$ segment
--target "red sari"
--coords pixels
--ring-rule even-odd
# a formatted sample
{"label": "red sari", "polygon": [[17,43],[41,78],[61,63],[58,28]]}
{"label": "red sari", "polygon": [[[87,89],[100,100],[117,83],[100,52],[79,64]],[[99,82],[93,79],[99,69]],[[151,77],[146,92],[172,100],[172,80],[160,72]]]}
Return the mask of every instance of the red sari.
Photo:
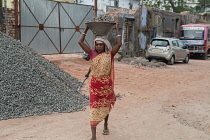
{"label": "red sari", "polygon": [[91,77],[89,89],[90,91],[90,125],[93,126],[97,126],[110,112],[112,107],[113,107],[116,100],[116,97],[114,93],[113,80],[113,57],[111,54],[111,52],[107,53],[103,52],[105,53],[98,54],[95,58],[92,59],[91,66]]}

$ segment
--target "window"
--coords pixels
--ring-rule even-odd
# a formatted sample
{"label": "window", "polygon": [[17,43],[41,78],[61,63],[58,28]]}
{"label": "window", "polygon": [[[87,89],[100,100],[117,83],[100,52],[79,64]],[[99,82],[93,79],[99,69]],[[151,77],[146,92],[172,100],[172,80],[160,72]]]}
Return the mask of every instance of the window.
{"label": "window", "polygon": [[181,34],[180,39],[195,40],[200,40],[204,39],[204,27],[182,27],[182,30],[180,36]]}
{"label": "window", "polygon": [[172,44],[177,47],[178,47],[178,44],[176,40],[175,40],[171,42],[173,43]]}
{"label": "window", "polygon": [[132,41],[133,26],[133,20],[125,19],[125,23],[124,34],[124,38],[125,42]]}
{"label": "window", "polygon": [[162,46],[167,47],[169,44],[170,43],[166,40],[155,39],[153,40],[152,41],[151,45],[158,46]]}
{"label": "window", "polygon": [[180,48],[183,48],[184,44],[180,41],[177,41]]}
{"label": "window", "polygon": [[210,42],[210,26],[208,29],[208,42]]}

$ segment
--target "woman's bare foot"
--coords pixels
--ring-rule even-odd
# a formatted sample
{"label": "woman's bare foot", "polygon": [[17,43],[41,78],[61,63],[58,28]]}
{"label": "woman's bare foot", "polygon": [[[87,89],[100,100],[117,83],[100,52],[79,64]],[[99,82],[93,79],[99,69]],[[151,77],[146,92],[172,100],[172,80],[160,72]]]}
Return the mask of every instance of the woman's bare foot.
{"label": "woman's bare foot", "polygon": [[98,140],[96,138],[92,138],[89,140]]}
{"label": "woman's bare foot", "polygon": [[105,123],[104,125],[104,129],[102,134],[105,135],[109,135],[109,131],[108,124]]}
{"label": "woman's bare foot", "polygon": [[96,140],[96,127],[95,126],[91,126],[92,136],[91,140]]}
{"label": "woman's bare foot", "polygon": [[108,124],[106,123],[104,123],[104,130],[108,130]]}
{"label": "woman's bare foot", "polygon": [[108,121],[109,115],[107,115],[104,120],[104,129],[102,134],[105,135],[109,135]]}
{"label": "woman's bare foot", "polygon": [[102,134],[105,135],[109,135],[109,129],[104,129]]}

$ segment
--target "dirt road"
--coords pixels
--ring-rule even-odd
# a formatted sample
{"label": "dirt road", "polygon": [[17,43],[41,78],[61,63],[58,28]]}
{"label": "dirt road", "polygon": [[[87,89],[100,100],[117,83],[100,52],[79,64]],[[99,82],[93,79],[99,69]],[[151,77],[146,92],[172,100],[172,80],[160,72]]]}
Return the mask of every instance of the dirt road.
{"label": "dirt road", "polygon": [[[192,60],[191,58],[189,64],[177,63],[172,66],[167,65],[166,67],[162,68],[137,67],[119,62],[115,62],[115,93],[120,95],[120,99],[118,99],[114,108],[111,112],[109,121],[110,135],[106,136],[102,135],[103,126],[103,122],[99,124],[97,131],[98,140],[210,140],[210,66],[210,60]],[[50,115],[26,117],[26,118],[13,119],[0,121],[0,139],[3,140],[89,140],[91,135],[89,124],[89,107],[85,111],[70,113],[55,113]],[[73,76],[82,81],[89,67],[89,62],[81,59],[81,55],[47,55],[46,58],[52,61]],[[88,79],[82,89],[82,93],[88,95]]]}

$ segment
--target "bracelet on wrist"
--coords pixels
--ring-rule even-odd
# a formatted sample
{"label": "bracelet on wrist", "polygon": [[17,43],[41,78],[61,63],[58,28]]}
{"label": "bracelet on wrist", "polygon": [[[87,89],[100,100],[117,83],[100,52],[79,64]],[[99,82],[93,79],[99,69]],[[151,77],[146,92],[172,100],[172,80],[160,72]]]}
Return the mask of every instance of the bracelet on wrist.
{"label": "bracelet on wrist", "polygon": [[117,37],[121,37],[121,35],[117,35]]}

